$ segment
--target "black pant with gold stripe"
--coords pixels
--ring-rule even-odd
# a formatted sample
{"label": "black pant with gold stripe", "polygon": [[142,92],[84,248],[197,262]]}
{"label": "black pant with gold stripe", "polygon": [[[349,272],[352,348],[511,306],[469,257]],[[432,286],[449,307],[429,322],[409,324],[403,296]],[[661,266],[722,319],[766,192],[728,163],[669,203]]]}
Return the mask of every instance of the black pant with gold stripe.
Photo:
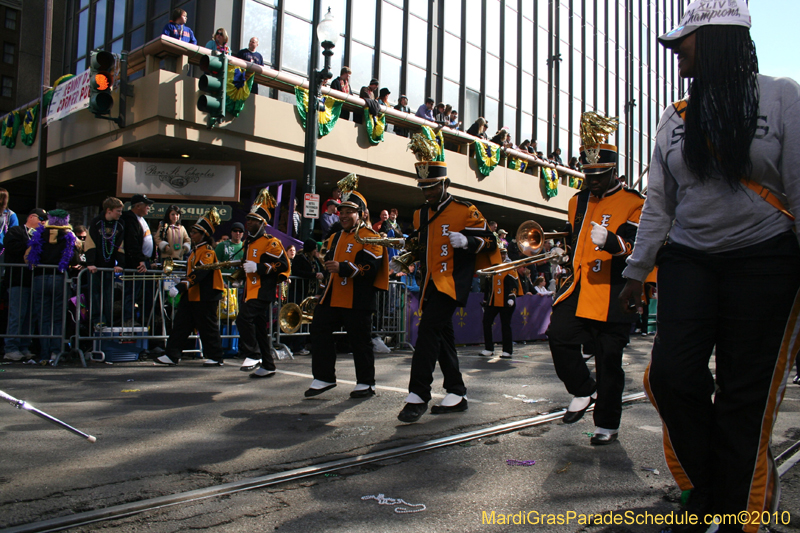
{"label": "black pant with gold stripe", "polygon": [[[777,506],[778,477],[769,448],[772,430],[789,373],[798,350],[800,267],[800,250],[795,233],[788,232],[757,245],[725,253],[710,254],[673,244],[664,246],[658,255],[658,329],[645,386],[665,425],[664,444],[668,466],[682,490],[701,489],[711,495],[712,513],[737,513],[741,511],[770,511]],[[709,367],[712,351],[715,355],[716,379]],[[753,524],[741,528],[750,533],[755,533],[759,525]]]}

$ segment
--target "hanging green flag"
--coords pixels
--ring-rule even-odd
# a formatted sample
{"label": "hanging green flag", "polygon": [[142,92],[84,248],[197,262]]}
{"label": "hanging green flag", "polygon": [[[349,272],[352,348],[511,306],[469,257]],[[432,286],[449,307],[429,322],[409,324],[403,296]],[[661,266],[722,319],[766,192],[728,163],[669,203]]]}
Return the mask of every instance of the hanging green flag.
{"label": "hanging green flag", "polygon": [[[318,136],[323,137],[331,132],[339,118],[343,101],[327,96],[326,96],[320,99],[324,104],[324,110],[320,110],[318,114],[318,127],[319,131]],[[295,87],[296,99],[296,108],[301,118],[303,129],[306,130],[307,111],[309,98],[307,89],[297,86]]]}
{"label": "hanging green flag", "polygon": [[584,178],[570,175],[569,182],[569,186],[576,189],[581,189],[583,185]]}
{"label": "hanging green flag", "polygon": [[422,133],[428,140],[432,141],[436,144],[438,151],[438,156],[432,161],[445,161],[444,140],[443,135],[441,131],[435,132],[428,126],[422,126]]}
{"label": "hanging green flag", "polygon": [[16,143],[16,139],[20,124],[19,111],[12,111],[3,118],[2,123],[2,139],[0,143],[10,149],[14,148]]}
{"label": "hanging green flag", "polygon": [[477,140],[474,142],[475,152],[475,156],[478,163],[478,168],[481,174],[487,177],[491,172],[499,163],[501,156],[500,146],[493,147],[490,145]]}
{"label": "hanging green flag", "polygon": [[243,109],[247,100],[251,93],[254,77],[253,71],[248,73],[244,67],[240,67],[229,63],[228,70],[226,92],[226,113],[238,117]]}
{"label": "hanging green flag", "polygon": [[39,117],[39,104],[37,103],[36,105],[25,110],[22,126],[23,131],[21,138],[23,144],[30,146],[34,143],[38,127]]}
{"label": "hanging green flag", "polygon": [[58,78],[55,82],[52,88],[48,89],[44,94],[44,102],[42,108],[43,113],[46,118],[47,112],[50,104],[54,95],[55,89],[57,87],[61,84],[75,77],[75,75],[71,74],[67,74]]}
{"label": "hanging green flag", "polygon": [[386,124],[385,113],[378,116],[374,116],[370,115],[368,108],[364,108],[364,123],[366,126],[369,140],[371,144],[377,144],[384,140],[384,136]]}
{"label": "hanging green flag", "polygon": [[555,197],[558,193],[558,175],[556,170],[545,167],[541,167],[541,176],[545,183],[545,192],[549,198]]}
{"label": "hanging green flag", "polygon": [[517,158],[511,157],[509,159],[508,168],[513,170],[517,170],[523,173],[526,171],[528,165],[527,161],[522,160]]}

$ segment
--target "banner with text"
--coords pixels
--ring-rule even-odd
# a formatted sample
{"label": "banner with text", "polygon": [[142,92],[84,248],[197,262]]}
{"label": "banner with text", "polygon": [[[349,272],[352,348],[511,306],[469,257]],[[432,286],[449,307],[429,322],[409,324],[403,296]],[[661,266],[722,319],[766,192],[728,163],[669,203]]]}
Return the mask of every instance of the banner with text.
{"label": "banner with text", "polygon": [[212,201],[239,201],[240,179],[240,166],[238,162],[191,161],[183,160],[155,160],[119,157],[118,163],[117,196],[129,197],[135,194],[144,194],[155,199],[181,199],[191,201],[199,200]]}
{"label": "banner with text", "polygon": [[57,86],[55,89],[52,100],[47,111],[45,120],[48,125],[53,122],[61,119],[80,110],[88,108],[90,101],[90,71],[88,68],[86,71]]}

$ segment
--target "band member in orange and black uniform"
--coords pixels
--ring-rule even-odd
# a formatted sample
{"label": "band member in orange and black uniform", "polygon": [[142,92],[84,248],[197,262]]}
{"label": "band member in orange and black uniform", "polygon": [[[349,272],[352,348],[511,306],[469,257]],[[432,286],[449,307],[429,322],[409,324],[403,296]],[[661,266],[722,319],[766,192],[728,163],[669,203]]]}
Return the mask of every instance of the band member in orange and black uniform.
{"label": "band member in orange and black uniform", "polygon": [[386,291],[388,287],[388,261],[386,251],[382,246],[358,243],[355,239],[356,230],[360,238],[374,238],[380,235],[368,226],[361,226],[361,217],[367,208],[366,200],[357,192],[344,192],[339,209],[339,217],[342,229],[328,238],[324,264],[330,278],[315,310],[310,330],[312,342],[312,373],[314,377],[309,389],[304,392],[306,397],[316,396],[336,386],[335,364],[336,360],[335,343],[333,333],[344,326],[353,355],[357,384],[350,394],[350,398],[367,398],[375,395],[375,375],[373,346],[371,340],[372,315],[376,310],[376,294],[378,290]]}
{"label": "band member in orange and black uniform", "polygon": [[[616,177],[617,147],[605,143],[606,137],[617,128],[614,120],[601,131],[591,124],[609,121],[600,115],[584,113],[581,123],[581,160],[586,178],[586,188],[570,198],[568,210],[568,241],[571,246],[573,278],[558,291],[547,334],[557,375],[565,384],[568,392],[574,396],[563,419],[564,423],[574,423],[581,419],[588,407],[596,402],[594,413],[595,430],[590,442],[596,445],[608,444],[617,440],[622,410],[622,395],[624,388],[624,372],[622,368],[622,351],[628,342],[631,325],[637,315],[624,313],[617,302],[617,298],[625,283],[621,275],[633,247],[644,199],[638,192],[623,187]],[[593,344],[596,366],[596,380],[592,377],[581,352],[581,344]]]}
{"label": "band member in orange and black uniform", "polygon": [[[425,413],[430,398],[434,371],[437,360],[444,375],[444,388],[448,393],[441,403],[431,409],[432,414],[466,411],[468,407],[465,386],[459,369],[452,322],[452,316],[457,308],[466,305],[476,268],[485,265],[476,265],[477,253],[494,252],[494,263],[500,262],[497,243],[481,213],[470,203],[456,199],[447,192],[450,182],[446,174],[445,162],[431,161],[416,163],[418,182],[427,202],[415,212],[413,222],[421,247],[420,258],[423,283],[421,303],[422,314],[418,329],[417,343],[413,354],[408,396],[404,407],[398,415],[399,420],[406,423],[416,422]],[[398,266],[391,266],[392,270],[399,271]]]}
{"label": "band member in orange and black uniform", "polygon": [[256,369],[249,377],[254,378],[266,378],[274,376],[276,368],[271,352],[271,344],[269,335],[268,312],[276,297],[276,285],[288,278],[291,271],[289,261],[281,241],[264,231],[271,217],[269,209],[275,206],[274,200],[265,188],[259,194],[246,220],[248,236],[243,249],[243,269],[246,274],[245,289],[245,298],[236,321],[240,336],[239,343],[239,351],[245,358],[239,370],[246,371]]}
{"label": "band member in orange and black uniform", "polygon": [[[516,269],[510,271],[496,274],[487,279],[484,289],[484,298],[483,307],[484,311],[483,326],[485,349],[481,352],[482,356],[493,356],[494,345],[492,333],[493,323],[498,314],[500,315],[502,335],[503,351],[500,358],[511,359],[513,351],[513,333],[511,327],[511,320],[516,307],[516,297],[522,294],[522,286]],[[503,262],[508,262],[507,249],[500,247]]]}
{"label": "band member in orange and black uniform", "polygon": [[216,263],[217,259],[214,249],[213,235],[220,221],[216,208],[212,208],[190,229],[190,238],[194,247],[187,261],[187,277],[168,291],[171,297],[181,296],[173,322],[172,331],[167,341],[166,353],[156,359],[156,363],[173,366],[180,361],[183,347],[190,334],[196,329],[201,339],[205,358],[203,366],[222,366],[223,349],[219,330],[217,313],[224,287],[221,270],[196,270],[197,265]]}

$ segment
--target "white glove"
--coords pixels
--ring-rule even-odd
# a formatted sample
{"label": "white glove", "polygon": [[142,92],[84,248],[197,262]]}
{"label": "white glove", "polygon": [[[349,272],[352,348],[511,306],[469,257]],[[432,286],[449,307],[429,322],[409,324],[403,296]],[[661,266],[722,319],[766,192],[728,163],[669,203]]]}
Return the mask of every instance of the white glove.
{"label": "white glove", "polygon": [[593,227],[591,231],[591,240],[596,246],[600,248],[604,247],[607,239],[608,229],[593,221],[591,223]]}
{"label": "white glove", "polygon": [[251,261],[245,261],[243,265],[243,269],[247,274],[251,274],[256,272],[257,270],[257,265],[255,262]]}
{"label": "white glove", "polygon": [[179,291],[176,286],[174,286],[169,289],[169,295],[171,298],[175,298],[179,293]]}
{"label": "white glove", "polygon": [[403,271],[403,267],[402,263],[398,262],[393,259],[390,262],[390,269],[393,273],[398,274],[402,272]]}
{"label": "white glove", "polygon": [[168,244],[168,242],[166,241],[161,241],[158,245],[159,250],[163,251],[167,248]]}
{"label": "white glove", "polygon": [[184,249],[185,247],[186,253],[190,253],[191,251],[191,244],[189,243],[184,243],[183,245]]}
{"label": "white glove", "polygon": [[454,248],[461,248],[466,249],[468,245],[467,238],[462,233],[456,232],[450,232],[449,235],[451,246]]}

